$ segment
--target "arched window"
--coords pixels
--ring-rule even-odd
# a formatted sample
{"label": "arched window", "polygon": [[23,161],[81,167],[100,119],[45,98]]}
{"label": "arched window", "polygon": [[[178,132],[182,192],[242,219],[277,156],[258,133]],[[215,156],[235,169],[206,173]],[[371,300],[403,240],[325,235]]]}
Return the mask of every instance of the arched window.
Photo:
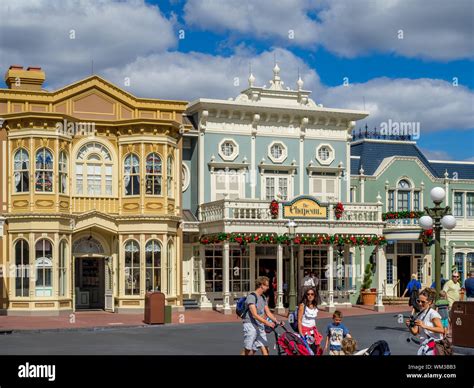
{"label": "arched window", "polygon": [[150,240],[146,245],[145,251],[146,269],[146,291],[161,291],[161,243],[157,240]]}
{"label": "arched window", "polygon": [[35,254],[36,280],[36,296],[53,296],[52,287],[52,245],[50,241],[46,239],[41,239],[36,243],[35,250],[36,256]]}
{"label": "arched window", "polygon": [[90,142],[81,147],[76,158],[76,168],[75,172],[76,178],[76,194],[81,195],[90,195],[94,196],[109,195],[113,195],[112,184],[112,173],[113,163],[108,149],[103,145],[97,142]]}
{"label": "arched window", "polygon": [[173,271],[172,272],[173,267],[174,247],[173,241],[172,243],[171,239],[168,243],[167,250],[167,269],[166,267],[167,273],[167,294],[172,296],[173,292],[173,275],[172,277]]}
{"label": "arched window", "polygon": [[410,191],[411,187],[410,183],[406,180],[400,180],[398,184],[397,203],[398,207],[397,211],[409,211],[411,210],[410,201]]}
{"label": "arched window", "polygon": [[168,197],[173,197],[174,195],[174,165],[172,156],[169,156],[167,160],[167,193]]}
{"label": "arched window", "polygon": [[35,186],[35,190],[38,192],[53,192],[53,158],[52,154],[47,148],[42,148],[37,151],[36,156]]}
{"label": "arched window", "polygon": [[156,153],[149,153],[146,158],[146,195],[162,195],[162,162],[160,156]]}
{"label": "arched window", "polygon": [[125,244],[125,295],[140,295],[140,250],[138,242],[131,240]]}
{"label": "arched window", "polygon": [[65,296],[67,288],[67,276],[66,272],[67,268],[68,250],[68,245],[66,241],[62,240],[59,247],[59,263],[58,267],[59,291],[59,296]]}
{"label": "arched window", "polygon": [[14,156],[14,178],[15,192],[19,193],[24,192],[29,192],[29,156],[28,152],[24,149],[19,149]]}
{"label": "arched window", "polygon": [[29,295],[29,254],[29,246],[27,240],[19,239],[15,244],[15,296],[20,297],[28,297]]}
{"label": "arched window", "polygon": [[59,155],[59,192],[63,194],[67,194],[68,176],[68,161],[66,153],[62,150]]}
{"label": "arched window", "polygon": [[129,196],[130,195],[140,195],[140,181],[139,158],[134,154],[130,154],[125,158],[124,163],[124,179],[125,195]]}

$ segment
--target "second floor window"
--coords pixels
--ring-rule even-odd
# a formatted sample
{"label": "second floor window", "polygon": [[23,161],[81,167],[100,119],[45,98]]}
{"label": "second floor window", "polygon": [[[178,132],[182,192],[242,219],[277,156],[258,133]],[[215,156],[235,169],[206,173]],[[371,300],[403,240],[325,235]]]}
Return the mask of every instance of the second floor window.
{"label": "second floor window", "polygon": [[467,193],[466,196],[466,212],[468,217],[473,217],[474,215],[474,193]]}
{"label": "second floor window", "polygon": [[140,195],[140,180],[139,161],[138,157],[134,154],[130,154],[125,158],[124,165],[124,179],[125,195]]}
{"label": "second floor window", "polygon": [[146,195],[162,195],[162,162],[160,156],[156,153],[149,153],[146,158],[146,175],[145,179],[146,189]]}
{"label": "second floor window", "polygon": [[389,192],[388,190],[388,211],[395,211],[394,192],[395,194],[394,190],[390,190]]}
{"label": "second floor window", "polygon": [[413,210],[415,211],[419,211],[421,209],[420,206],[420,193],[419,191],[415,191],[414,193],[413,202]]}
{"label": "second floor window", "polygon": [[289,198],[289,176],[281,176],[275,175],[273,176],[265,176],[265,200],[272,200],[276,198],[287,201]]}
{"label": "second floor window", "polygon": [[212,176],[214,188],[211,192],[211,200],[218,200],[222,199],[226,197],[229,199],[244,198],[245,196],[242,173],[241,175],[237,170],[225,169],[221,169],[223,170],[218,170],[213,173]]}
{"label": "second floor window", "polygon": [[464,197],[464,193],[455,192],[454,195],[454,207],[453,211],[455,217],[456,216],[462,217],[464,214],[463,207]]}
{"label": "second floor window", "polygon": [[167,193],[169,197],[173,197],[174,195],[174,173],[173,175],[174,167],[173,159],[170,155],[167,160]]}
{"label": "second floor window", "polygon": [[400,211],[407,211],[411,210],[410,207],[410,185],[408,181],[406,180],[401,180],[398,185],[397,202],[397,210]]}
{"label": "second floor window", "polygon": [[16,193],[29,192],[29,157],[28,152],[24,149],[19,149],[14,156],[14,185]]}
{"label": "second floor window", "polygon": [[53,158],[52,154],[47,148],[42,148],[37,151],[36,156],[35,184],[35,190],[38,192],[53,192]]}
{"label": "second floor window", "polygon": [[77,155],[75,175],[76,194],[81,195],[91,195],[95,196],[106,195],[112,195],[112,171],[113,163],[111,159],[110,153],[106,147],[99,143],[91,142],[81,147]]}
{"label": "second floor window", "polygon": [[67,186],[68,168],[67,157],[66,153],[62,151],[59,156],[59,192],[63,194],[67,194]]}

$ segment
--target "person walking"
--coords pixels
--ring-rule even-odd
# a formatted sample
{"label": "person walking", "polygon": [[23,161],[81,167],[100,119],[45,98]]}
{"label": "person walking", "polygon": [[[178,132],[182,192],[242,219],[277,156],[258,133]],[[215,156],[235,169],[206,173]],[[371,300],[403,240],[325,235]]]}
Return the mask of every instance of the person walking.
{"label": "person walking", "polygon": [[314,280],[311,275],[311,272],[308,270],[304,270],[304,275],[300,289],[300,294],[299,299],[301,300],[309,288],[313,288],[315,287]]}
{"label": "person walking", "polygon": [[419,293],[418,303],[420,306],[420,311],[414,318],[414,320],[410,319],[406,320],[406,324],[412,335],[420,335],[422,330],[424,335],[426,336],[418,351],[418,355],[435,355],[435,342],[442,340],[445,330],[441,322],[441,315],[432,307],[436,297],[436,291],[430,288],[426,288]]}
{"label": "person walking", "polygon": [[402,299],[407,293],[409,298],[408,305],[412,307],[412,314],[417,312],[419,311],[419,307],[416,302],[417,298],[418,298],[419,290],[421,290],[422,286],[420,282],[418,281],[417,276],[414,272],[411,277],[411,279],[407,286],[402,295]]}
{"label": "person walking", "polygon": [[449,304],[449,308],[451,309],[454,302],[460,300],[460,293],[461,289],[460,278],[459,272],[455,271],[452,274],[452,278],[444,284],[443,291],[447,292],[446,293]]}
{"label": "person walking", "polygon": [[318,354],[318,349],[322,340],[322,335],[318,331],[316,324],[317,314],[318,316],[317,299],[317,290],[314,288],[308,288],[306,291],[298,308],[298,333],[303,337],[310,338],[310,346],[315,354]]}
{"label": "person walking", "polygon": [[[244,353],[244,355],[254,355],[259,348],[263,355],[269,355],[268,344],[265,330],[265,326],[270,326],[273,330],[275,326],[281,324],[271,312],[268,306],[266,298],[264,294],[268,291],[270,284],[269,278],[265,276],[261,276],[256,279],[256,290],[247,296],[245,303],[246,307],[246,311],[243,316]],[[270,320],[265,319],[267,316]]]}
{"label": "person walking", "polygon": [[345,337],[351,338],[350,332],[347,328],[342,322],[343,316],[340,311],[336,310],[333,314],[333,322],[328,325],[326,331],[326,339],[325,343],[324,352],[326,353],[329,347],[329,355],[344,355],[342,348],[342,342]]}
{"label": "person walking", "polygon": [[466,301],[469,301],[474,302],[474,271],[469,272],[469,277],[465,280],[464,285],[465,294],[466,298]]}

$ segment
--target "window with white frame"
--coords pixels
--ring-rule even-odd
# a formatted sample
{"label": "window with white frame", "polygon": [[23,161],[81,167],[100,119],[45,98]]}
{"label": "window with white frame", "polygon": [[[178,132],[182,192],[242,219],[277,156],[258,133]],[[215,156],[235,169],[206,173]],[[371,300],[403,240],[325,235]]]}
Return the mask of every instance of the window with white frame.
{"label": "window with white frame", "polygon": [[170,198],[174,197],[174,160],[172,156],[168,156],[167,161],[167,194]]}
{"label": "window with white frame", "polygon": [[394,190],[389,190],[388,193],[388,211],[395,211],[395,203],[394,198],[395,198],[394,194],[395,194]]}
{"label": "window with white frame", "polygon": [[467,193],[466,194],[466,213],[467,217],[474,217],[474,193],[470,192],[469,192]]}
{"label": "window with white frame", "polygon": [[239,147],[237,143],[237,142],[232,139],[224,139],[219,143],[218,148],[218,152],[221,158],[226,161],[233,161],[238,156],[239,152]]}
{"label": "window with white frame", "polygon": [[280,173],[276,171],[271,173],[265,173],[263,176],[263,184],[264,188],[263,197],[266,200],[272,200],[276,198],[285,201],[289,200],[292,195],[291,191],[291,177],[286,173]]}
{"label": "window with white frame", "polygon": [[40,192],[53,192],[53,155],[47,148],[42,148],[37,151],[36,156],[35,183],[35,191]]}
{"label": "window with white frame", "polygon": [[29,245],[27,241],[23,239],[19,239],[15,244],[15,296],[20,297],[29,297],[29,283],[30,279],[29,268]]}
{"label": "window with white frame", "polygon": [[410,183],[406,180],[400,180],[398,185],[397,202],[397,210],[400,211],[409,211],[411,207],[410,204]]}
{"label": "window with white frame", "polygon": [[15,152],[14,159],[14,182],[15,192],[18,193],[28,192],[29,190],[29,155],[26,150],[21,148]]}
{"label": "window with white frame", "polygon": [[35,248],[35,253],[36,261],[35,259],[36,279],[35,289],[36,287],[35,296],[53,296],[52,287],[52,272],[53,268],[52,259],[52,245],[50,241],[46,239],[41,239],[36,243]]}
{"label": "window with white frame", "polygon": [[63,194],[67,194],[68,174],[68,163],[67,154],[63,151],[61,151],[59,157],[59,192]]}
{"label": "window with white frame", "polygon": [[111,158],[109,150],[103,145],[97,142],[90,142],[81,147],[78,152],[76,158],[75,179],[76,177],[76,194],[94,196],[112,195],[112,176],[113,162]]}
{"label": "window with white frame", "polygon": [[386,267],[387,277],[387,284],[393,284],[393,259],[391,258],[387,258],[386,262],[387,268]]}
{"label": "window with white frame", "polygon": [[336,178],[335,173],[324,173],[319,174],[313,174],[310,179],[310,192],[312,196],[316,197],[319,201],[324,202],[333,201],[338,200],[339,196],[339,192]]}
{"label": "window with white frame", "polygon": [[149,153],[146,158],[146,174],[145,179],[146,191],[146,195],[161,195],[162,191],[162,161],[160,157],[157,153]]}
{"label": "window with white frame", "polygon": [[124,182],[125,194],[126,196],[139,195],[140,193],[140,170],[139,159],[137,155],[133,154],[130,154],[125,157],[124,164]]}
{"label": "window with white frame", "polygon": [[138,242],[133,240],[129,240],[131,241],[126,242],[124,247],[125,253],[125,295],[140,295],[140,248]]}
{"label": "window with white frame", "polygon": [[453,210],[454,216],[456,216],[460,217],[464,216],[464,208],[463,210],[464,204],[464,193],[460,192],[455,192],[454,195],[454,206]]}
{"label": "window with white frame", "polygon": [[419,281],[423,284],[424,282],[424,259],[422,258],[416,258],[417,272],[417,277]]}
{"label": "window with white frame", "polygon": [[229,253],[230,266],[229,270],[230,288],[231,292],[250,292],[250,274],[249,255],[248,250],[243,250],[238,246],[231,246]]}
{"label": "window with white frame", "polygon": [[161,291],[161,243],[157,240],[151,240],[146,244],[145,251],[146,275],[146,280],[145,285],[146,291]]}
{"label": "window with white frame", "polygon": [[316,159],[320,164],[325,165],[330,165],[333,161],[335,157],[335,152],[333,147],[329,144],[320,144],[316,149]]}
{"label": "window with white frame", "polygon": [[268,158],[274,163],[282,163],[287,157],[288,153],[287,148],[283,142],[279,141],[274,141],[269,144],[268,149]]}
{"label": "window with white frame", "polygon": [[459,272],[459,276],[460,276],[459,280],[461,281],[461,285],[463,283],[464,275],[464,253],[460,252],[457,252],[455,255],[455,261],[456,271]]}
{"label": "window with white frame", "polygon": [[418,211],[421,209],[420,196],[420,191],[414,191],[413,198],[413,209],[414,211]]}
{"label": "window with white frame", "polygon": [[225,198],[232,199],[243,198],[245,197],[243,179],[244,179],[243,175],[239,170],[233,169],[219,169],[212,172],[213,188],[211,192],[211,196],[212,200],[217,200]]}
{"label": "window with white frame", "polygon": [[223,267],[222,246],[213,246],[205,249],[205,288],[206,292],[222,292],[223,286]]}

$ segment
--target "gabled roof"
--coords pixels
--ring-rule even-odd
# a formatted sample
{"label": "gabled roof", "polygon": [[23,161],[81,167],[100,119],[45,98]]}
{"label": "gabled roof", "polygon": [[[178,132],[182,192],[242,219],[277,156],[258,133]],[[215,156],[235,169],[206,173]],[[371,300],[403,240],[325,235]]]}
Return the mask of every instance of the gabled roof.
{"label": "gabled roof", "polygon": [[439,178],[443,178],[447,169],[450,178],[455,177],[454,173],[457,173],[457,179],[474,179],[474,163],[470,162],[462,162],[438,161],[428,160],[413,141],[401,141],[370,139],[362,139],[351,144],[351,175],[358,175],[362,166],[365,175],[373,175],[384,159],[395,156],[406,157],[416,157],[430,171],[432,175]]}

